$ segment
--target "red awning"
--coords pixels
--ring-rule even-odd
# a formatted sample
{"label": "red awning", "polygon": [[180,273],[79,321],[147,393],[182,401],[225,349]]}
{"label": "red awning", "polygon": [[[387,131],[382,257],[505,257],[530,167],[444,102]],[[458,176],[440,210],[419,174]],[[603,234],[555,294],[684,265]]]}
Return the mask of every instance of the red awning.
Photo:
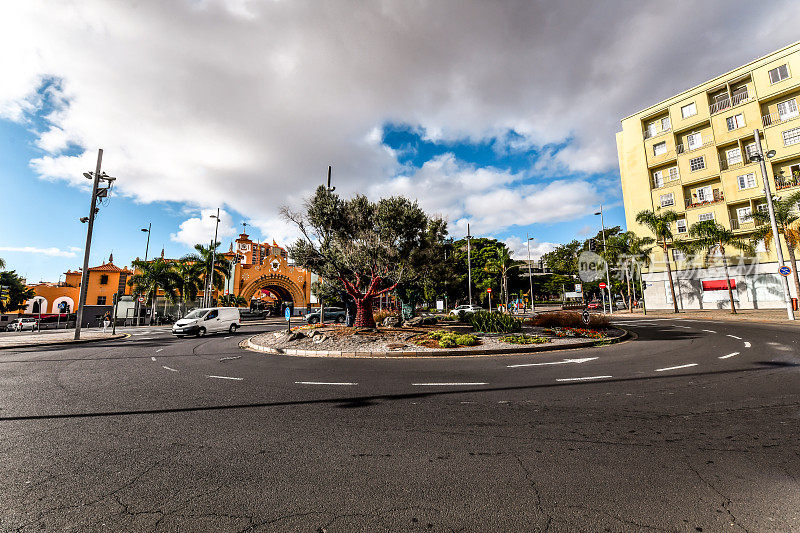
{"label": "red awning", "polygon": [[[728,286],[725,280],[714,280],[702,281],[702,287],[703,291],[727,290]],[[736,283],[734,279],[729,279],[731,289],[736,289]]]}

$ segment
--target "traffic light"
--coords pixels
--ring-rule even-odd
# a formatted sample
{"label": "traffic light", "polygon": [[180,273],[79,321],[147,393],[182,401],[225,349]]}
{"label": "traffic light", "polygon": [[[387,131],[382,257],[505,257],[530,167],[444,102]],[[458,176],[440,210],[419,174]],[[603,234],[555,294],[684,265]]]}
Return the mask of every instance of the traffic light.
{"label": "traffic light", "polygon": [[592,239],[594,238],[590,239],[589,240],[589,250],[593,252],[596,252],[597,247],[596,244],[596,239]]}

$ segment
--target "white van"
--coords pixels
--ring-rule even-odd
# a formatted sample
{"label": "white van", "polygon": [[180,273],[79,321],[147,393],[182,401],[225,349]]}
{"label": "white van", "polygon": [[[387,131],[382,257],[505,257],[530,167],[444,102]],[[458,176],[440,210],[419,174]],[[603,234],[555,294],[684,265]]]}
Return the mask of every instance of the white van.
{"label": "white van", "polygon": [[207,308],[195,309],[179,320],[172,326],[172,333],[177,336],[192,335],[203,336],[207,334],[219,332],[225,332],[234,333],[241,326],[239,309],[235,307],[217,307],[213,308]]}

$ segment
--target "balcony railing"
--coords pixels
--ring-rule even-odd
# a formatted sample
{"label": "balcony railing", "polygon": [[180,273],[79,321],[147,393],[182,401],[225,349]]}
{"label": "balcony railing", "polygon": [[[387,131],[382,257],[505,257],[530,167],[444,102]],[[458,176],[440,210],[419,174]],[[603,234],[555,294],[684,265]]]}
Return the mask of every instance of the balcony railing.
{"label": "balcony railing", "polygon": [[800,116],[800,114],[786,115],[782,117],[776,113],[770,113],[762,116],[762,121],[763,127],[766,127],[783,123],[796,119]]}
{"label": "balcony railing", "polygon": [[790,177],[786,177],[781,175],[776,175],[774,179],[775,183],[776,190],[781,190],[789,188],[796,187],[800,184],[800,173],[796,172]]}
{"label": "balcony railing", "polygon": [[681,154],[693,151],[713,144],[713,138],[706,136],[702,138],[701,143],[690,146],[688,145],[678,144],[676,147],[676,153]]}
{"label": "balcony railing", "polygon": [[730,217],[730,226],[732,230],[752,230],[763,225],[763,222],[757,222],[752,218],[749,217],[741,222],[737,217]]}
{"label": "balcony railing", "polygon": [[671,131],[671,127],[667,127],[669,128],[661,129],[659,130],[651,133],[649,129],[645,129],[644,134],[644,140],[661,135],[670,131]]}
{"label": "balcony railing", "polygon": [[[738,161],[730,163],[726,158],[720,158],[720,168],[722,171],[729,170],[737,169],[743,167],[746,163],[741,159]],[[750,164],[749,162],[746,164]]]}
{"label": "balcony railing", "polygon": [[747,90],[735,93],[731,98],[727,97],[717,101],[709,106],[709,110],[711,115],[715,114],[745,102],[750,99]]}
{"label": "balcony railing", "polygon": [[685,203],[685,208],[693,208],[700,207],[713,204],[724,201],[724,192],[718,189],[713,189],[713,199],[703,200],[697,200],[696,195],[692,195],[695,197],[686,198]]}

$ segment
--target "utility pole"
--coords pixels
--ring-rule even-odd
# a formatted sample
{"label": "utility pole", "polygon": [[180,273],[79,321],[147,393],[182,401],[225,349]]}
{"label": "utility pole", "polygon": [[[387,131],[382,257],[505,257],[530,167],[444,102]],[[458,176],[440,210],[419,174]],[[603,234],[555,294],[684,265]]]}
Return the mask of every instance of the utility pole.
{"label": "utility pole", "polygon": [[[613,315],[613,300],[611,290],[610,277],[608,264],[607,259],[604,255],[604,259],[606,274],[606,279],[607,287],[609,294],[609,314]],[[606,242],[604,221],[602,204],[600,204],[600,211],[594,215],[600,215],[601,219],[602,234],[604,254],[607,255],[607,251]]]}
{"label": "utility pole", "polygon": [[[773,237],[773,241],[775,244],[779,268],[785,265],[776,221],[774,211],[773,203],[766,166],[766,158],[774,156],[776,152],[772,151],[768,152],[767,156],[763,153],[759,129],[754,130],[755,141],[758,152],[756,157],[751,157],[751,159],[759,159],[767,205]],[[784,296],[788,318],[790,320],[795,320],[793,312],[787,276],[780,275],[782,281]],[[791,265],[792,269],[796,265]]]}
{"label": "utility pole", "polygon": [[527,240],[528,260],[529,280],[530,290],[531,308],[531,312],[533,312],[535,308],[534,305],[534,301],[532,283],[531,255],[530,252],[530,241],[534,239],[526,233]]}
{"label": "utility pole", "polygon": [[[323,296],[324,288],[324,282],[322,277],[318,276],[319,281],[318,281],[320,289],[320,299],[319,297],[320,305],[320,325],[324,325],[324,300]],[[336,187],[331,187],[331,178],[332,168],[329,164],[327,175],[327,184],[326,189],[329,194],[334,191]],[[347,302],[343,302],[347,309]],[[326,233],[326,241],[328,236]]]}
{"label": "utility pole", "polygon": [[[146,249],[144,259],[145,264],[148,258],[149,246],[149,242],[150,240],[152,223],[149,223],[147,229],[142,228],[141,231],[147,233],[148,235],[146,243]],[[139,303],[137,298],[136,304],[137,326],[141,326],[141,304]]]}
{"label": "utility pole", "polygon": [[74,337],[75,341],[80,339],[80,335],[87,291],[89,274],[88,268],[94,220],[95,219],[96,205],[101,168],[103,150],[99,148],[95,172],[93,178],[93,186],[89,211],[87,233],[84,256],[79,297],[78,308],[76,314],[76,324]]}
{"label": "utility pole", "polygon": [[471,240],[470,227],[468,222],[467,241],[468,263],[468,293],[469,305],[472,305],[472,294],[471,271]]}
{"label": "utility pole", "polygon": [[216,220],[214,238],[212,242],[212,254],[210,268],[210,273],[207,297],[207,307],[210,307],[213,302],[212,297],[212,288],[213,286],[217,243],[218,227],[220,220],[219,212],[220,212],[218,207],[216,215],[211,215],[210,218],[215,218]]}

